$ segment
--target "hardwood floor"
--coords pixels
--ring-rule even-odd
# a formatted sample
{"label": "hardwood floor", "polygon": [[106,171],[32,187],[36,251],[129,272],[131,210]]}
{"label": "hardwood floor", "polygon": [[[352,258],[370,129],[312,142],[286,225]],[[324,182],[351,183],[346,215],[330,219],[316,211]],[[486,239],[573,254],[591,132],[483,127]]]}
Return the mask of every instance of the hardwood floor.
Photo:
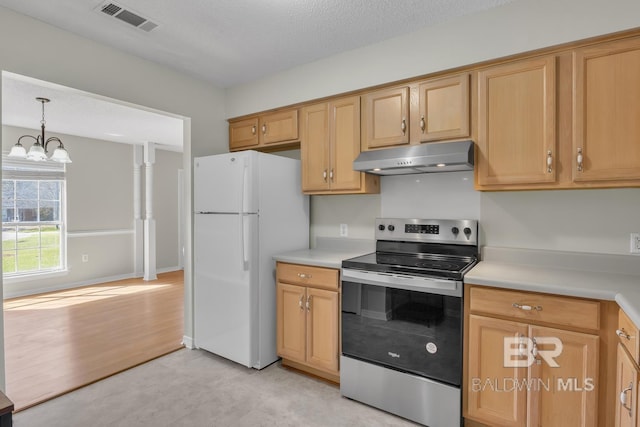
{"label": "hardwood floor", "polygon": [[160,274],[158,280],[146,281],[139,279],[124,280],[79,288],[6,300],[4,304],[6,387],[7,395],[14,403],[17,411],[47,400],[181,348],[183,332],[183,271]]}

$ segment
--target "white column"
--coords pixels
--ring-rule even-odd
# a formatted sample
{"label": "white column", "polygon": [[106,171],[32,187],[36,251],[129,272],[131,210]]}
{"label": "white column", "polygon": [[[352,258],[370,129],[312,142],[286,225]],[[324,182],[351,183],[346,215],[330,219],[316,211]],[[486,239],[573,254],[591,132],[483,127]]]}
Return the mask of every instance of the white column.
{"label": "white column", "polygon": [[144,280],[153,280],[157,279],[156,270],[156,233],[155,220],[153,217],[153,165],[155,162],[155,145],[151,142],[146,142],[144,146],[145,180],[145,208],[144,231]]}
{"label": "white column", "polygon": [[134,145],[133,168],[133,192],[134,236],[134,277],[143,277],[144,269],[144,222],[142,218],[142,198],[141,194],[142,184],[142,177],[141,173],[143,162],[143,146],[139,145]]}

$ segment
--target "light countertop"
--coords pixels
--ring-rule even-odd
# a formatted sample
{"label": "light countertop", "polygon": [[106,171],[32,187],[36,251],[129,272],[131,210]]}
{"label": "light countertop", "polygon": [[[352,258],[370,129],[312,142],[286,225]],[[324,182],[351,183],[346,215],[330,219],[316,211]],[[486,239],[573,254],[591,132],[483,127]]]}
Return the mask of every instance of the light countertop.
{"label": "light countertop", "polygon": [[375,251],[375,241],[356,239],[318,238],[315,248],[302,249],[274,255],[276,261],[299,264],[340,269],[343,260],[370,253]]}
{"label": "light countertop", "polygon": [[485,247],[482,252],[482,261],[466,274],[464,279],[465,283],[586,298],[616,301],[636,325],[640,326],[640,257],[632,255],[613,255],[520,249]]}

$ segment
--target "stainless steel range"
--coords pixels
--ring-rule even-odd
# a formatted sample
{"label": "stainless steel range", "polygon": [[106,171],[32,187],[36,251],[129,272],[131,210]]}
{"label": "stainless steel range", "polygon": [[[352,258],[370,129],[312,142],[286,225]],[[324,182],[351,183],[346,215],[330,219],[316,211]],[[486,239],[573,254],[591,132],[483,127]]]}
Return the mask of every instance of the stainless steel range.
{"label": "stainless steel range", "polygon": [[432,427],[448,427],[461,425],[462,329],[463,294],[463,275],[478,262],[478,225],[476,220],[394,219],[376,219],[376,252],[342,261],[342,301],[341,326],[342,346],[340,388],[342,395]]}

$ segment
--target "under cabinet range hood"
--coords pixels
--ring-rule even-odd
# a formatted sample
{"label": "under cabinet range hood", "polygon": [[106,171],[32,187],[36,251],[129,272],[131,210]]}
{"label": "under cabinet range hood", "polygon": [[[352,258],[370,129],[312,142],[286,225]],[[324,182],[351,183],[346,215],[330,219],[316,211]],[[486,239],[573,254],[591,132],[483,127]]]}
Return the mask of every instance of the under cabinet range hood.
{"label": "under cabinet range hood", "polygon": [[355,160],[353,164],[353,170],[380,175],[395,175],[473,170],[474,164],[473,154],[474,150],[474,143],[470,139],[465,141],[443,142],[438,142],[362,152]]}

